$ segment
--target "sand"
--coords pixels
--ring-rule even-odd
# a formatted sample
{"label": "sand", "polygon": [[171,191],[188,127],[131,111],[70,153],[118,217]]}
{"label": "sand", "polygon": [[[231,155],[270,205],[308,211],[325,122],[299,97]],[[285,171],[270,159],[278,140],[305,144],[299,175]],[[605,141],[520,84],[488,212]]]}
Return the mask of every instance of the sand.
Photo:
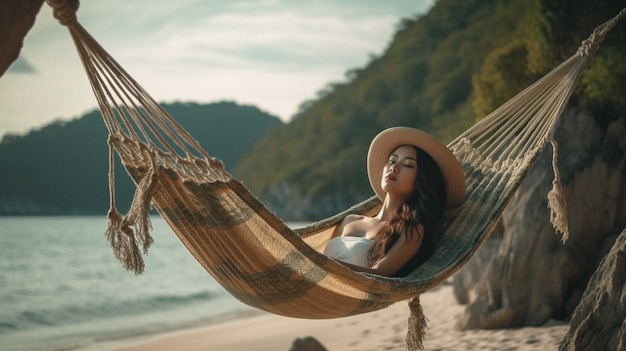
{"label": "sand", "polygon": [[[176,332],[125,340],[119,342],[99,345],[98,349],[110,351],[169,351],[174,350],[197,351],[246,351],[250,350],[263,351],[288,351],[296,338],[314,337],[330,351],[395,351],[405,350],[405,340],[407,329],[407,321],[409,312],[407,302],[399,302],[386,309],[362,315],[330,320],[312,320],[296,319],[273,315],[262,312],[248,316],[208,326]],[[519,350],[523,351],[538,350],[558,350],[559,345],[568,329],[568,325],[564,323],[549,323],[545,326],[497,330],[481,330],[459,331],[454,328],[459,315],[463,313],[464,306],[457,304],[450,285],[445,285],[421,296],[421,300],[424,312],[428,320],[428,328],[424,344],[425,350]]]}

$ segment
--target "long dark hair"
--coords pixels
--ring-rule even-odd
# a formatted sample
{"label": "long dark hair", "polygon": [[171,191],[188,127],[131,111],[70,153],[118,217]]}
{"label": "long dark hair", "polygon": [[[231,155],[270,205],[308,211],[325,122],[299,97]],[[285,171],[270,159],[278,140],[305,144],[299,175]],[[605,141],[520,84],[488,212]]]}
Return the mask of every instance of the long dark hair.
{"label": "long dark hair", "polygon": [[407,235],[407,241],[411,240],[414,233],[418,233],[419,223],[424,229],[422,243],[418,253],[407,262],[395,276],[406,276],[431,255],[440,238],[439,230],[445,216],[445,202],[447,195],[445,180],[439,167],[430,155],[421,149],[413,146],[416,150],[417,160],[417,173],[414,190],[409,196],[388,219],[386,224],[375,237],[373,244],[369,251],[368,256],[370,263],[374,264],[385,256],[401,235]]}

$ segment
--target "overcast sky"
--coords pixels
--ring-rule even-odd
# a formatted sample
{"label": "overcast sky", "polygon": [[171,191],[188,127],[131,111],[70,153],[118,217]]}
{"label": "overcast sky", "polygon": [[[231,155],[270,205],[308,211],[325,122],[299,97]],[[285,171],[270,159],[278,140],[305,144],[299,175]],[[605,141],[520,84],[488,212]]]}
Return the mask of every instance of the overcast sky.
{"label": "overcast sky", "polygon": [[[190,101],[205,103],[226,100],[252,105],[288,121],[302,102],[312,98],[329,83],[342,81],[347,70],[365,66],[372,55],[381,55],[390,43],[399,20],[428,12],[435,0],[232,0],[182,0],[163,2],[143,0],[83,0],[78,13],[79,20],[99,43],[159,102]],[[96,107],[96,102],[68,32],[52,16],[50,7],[45,3],[34,26],[27,36],[20,57],[0,79],[0,137],[7,133],[22,133],[49,123],[54,120],[75,118]]]}

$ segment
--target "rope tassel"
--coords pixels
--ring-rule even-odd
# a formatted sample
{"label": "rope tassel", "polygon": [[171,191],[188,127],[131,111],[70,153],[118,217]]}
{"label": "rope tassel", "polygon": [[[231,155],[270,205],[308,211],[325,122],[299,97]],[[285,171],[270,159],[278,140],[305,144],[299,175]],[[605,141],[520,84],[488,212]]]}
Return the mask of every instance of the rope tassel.
{"label": "rope tassel", "polygon": [[427,327],[427,320],[423,312],[423,310],[419,300],[419,295],[416,295],[409,300],[410,315],[408,321],[408,330],[406,340],[406,349],[409,351],[414,351],[423,350],[423,339],[425,335]]}
{"label": "rope tassel", "polygon": [[123,224],[122,216],[114,209],[110,209],[108,214],[109,224],[105,234],[113,250],[115,257],[122,262],[123,267],[128,270],[133,270],[137,274],[142,274],[144,267],[144,262],[141,253],[138,248],[133,229],[128,226]]}
{"label": "rope tassel", "polygon": [[553,186],[547,196],[548,202],[548,206],[550,209],[550,220],[556,231],[561,233],[563,242],[567,241],[569,235],[567,215],[567,205],[560,180],[560,176],[557,165],[558,146],[555,140],[551,138],[548,139],[552,146],[553,150],[553,156],[552,165],[554,173]]}
{"label": "rope tassel", "polygon": [[120,260],[124,268],[133,271],[136,275],[142,274],[145,266],[142,254],[147,254],[149,248],[154,241],[150,234],[152,227],[149,216],[152,196],[158,182],[158,178],[153,166],[147,175],[142,180],[138,186],[128,214],[123,218],[114,207],[110,209],[108,215],[109,222],[107,230],[105,234],[114,252],[115,257]]}
{"label": "rope tassel", "polygon": [[149,215],[153,195],[157,188],[158,181],[157,166],[153,154],[144,148],[144,155],[147,155],[150,161],[150,169],[138,184],[129,212],[124,218],[116,209],[114,189],[115,185],[114,176],[114,151],[115,145],[119,140],[110,136],[108,142],[109,150],[109,178],[110,208],[108,214],[108,226],[105,235],[113,250],[115,256],[122,264],[125,269],[133,271],[137,275],[142,274],[145,266],[142,254],[146,254],[153,241],[150,232],[152,228]]}
{"label": "rope tassel", "polygon": [[152,244],[153,240],[149,233],[152,228],[149,213],[151,207],[152,197],[157,184],[158,184],[158,178],[154,164],[148,173],[138,185],[129,211],[122,223],[122,227],[135,227],[136,237],[142,248],[143,254],[147,253],[149,248]]}

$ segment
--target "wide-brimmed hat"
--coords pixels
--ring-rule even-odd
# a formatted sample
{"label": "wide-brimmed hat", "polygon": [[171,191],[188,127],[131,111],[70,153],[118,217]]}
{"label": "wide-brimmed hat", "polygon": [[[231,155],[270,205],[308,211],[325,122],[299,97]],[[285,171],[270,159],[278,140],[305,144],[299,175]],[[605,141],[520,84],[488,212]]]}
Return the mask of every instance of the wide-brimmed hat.
{"label": "wide-brimmed hat", "polygon": [[384,199],[385,193],[381,185],[382,175],[383,169],[388,160],[390,153],[399,146],[404,145],[413,145],[423,150],[431,156],[440,168],[443,174],[447,188],[446,208],[450,209],[459,205],[463,202],[466,190],[464,173],[460,163],[448,147],[436,138],[429,134],[417,129],[406,127],[393,127],[385,130],[378,134],[372,141],[368,152],[367,165],[368,175],[371,186],[380,199]]}

